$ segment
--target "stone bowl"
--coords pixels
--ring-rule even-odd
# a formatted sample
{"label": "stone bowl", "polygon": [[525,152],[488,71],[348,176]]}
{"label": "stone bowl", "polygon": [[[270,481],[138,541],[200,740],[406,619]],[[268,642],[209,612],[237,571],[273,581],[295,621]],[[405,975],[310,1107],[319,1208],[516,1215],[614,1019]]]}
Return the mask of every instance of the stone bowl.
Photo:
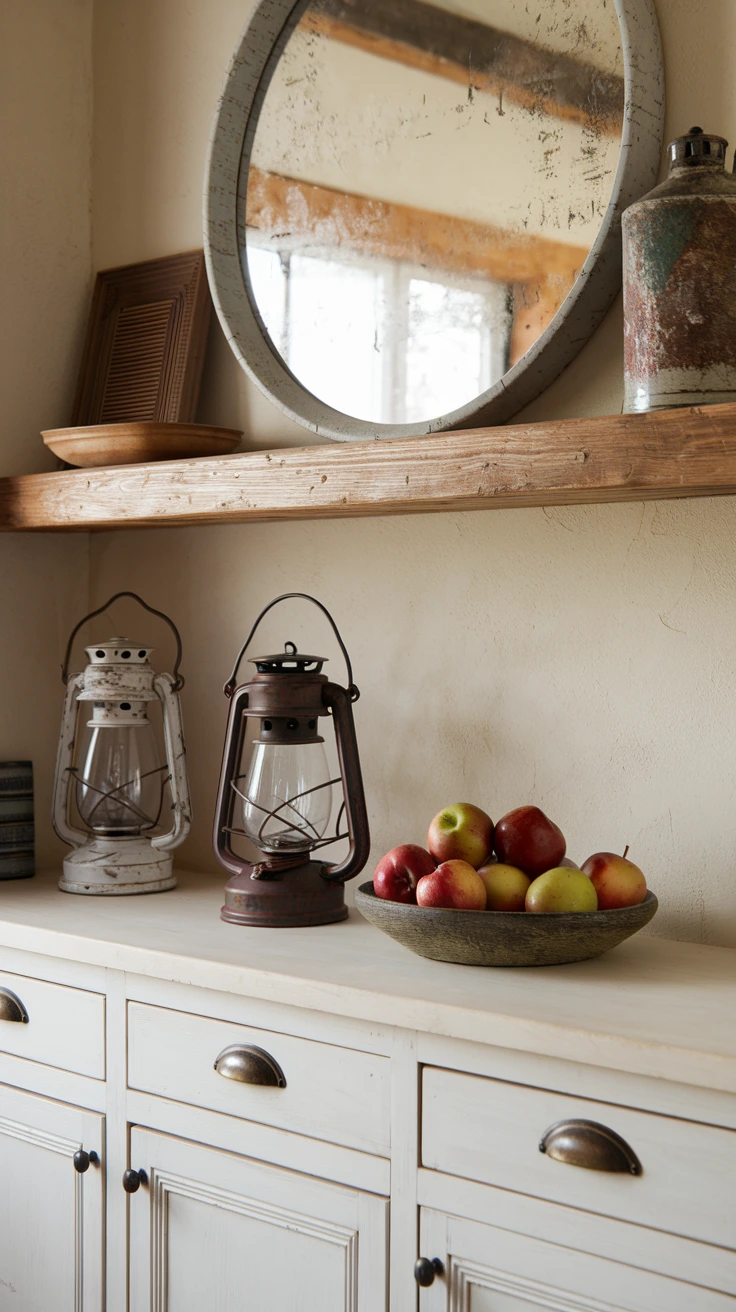
{"label": "stone bowl", "polygon": [[355,906],[368,921],[418,955],[435,960],[461,964],[501,967],[524,967],[566,964],[593,958],[617,946],[650,922],[658,908],[657,898],[650,890],[641,904],[627,908],[580,913],[543,913],[472,911],[421,907],[384,900],[376,896],[371,881],[356,890]]}

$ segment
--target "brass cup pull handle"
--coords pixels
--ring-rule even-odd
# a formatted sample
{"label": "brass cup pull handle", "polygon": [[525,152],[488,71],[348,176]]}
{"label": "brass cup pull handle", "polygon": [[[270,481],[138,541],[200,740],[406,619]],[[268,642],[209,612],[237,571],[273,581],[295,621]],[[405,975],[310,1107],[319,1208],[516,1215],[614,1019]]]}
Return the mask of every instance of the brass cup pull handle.
{"label": "brass cup pull handle", "polygon": [[614,1131],[597,1122],[580,1119],[559,1121],[547,1130],[539,1145],[539,1151],[558,1161],[587,1169],[611,1172],[624,1172],[639,1176],[642,1172],[642,1166],[637,1156],[624,1139]]}
{"label": "brass cup pull handle", "polygon": [[425,1257],[419,1257],[415,1264],[414,1271],[414,1277],[417,1284],[423,1288],[429,1287],[433,1284],[436,1277],[444,1274],[444,1266],[442,1262],[439,1258],[430,1259]]}
{"label": "brass cup pull handle", "polygon": [[263,1049],[252,1045],[232,1045],[221,1051],[214,1064],[214,1069],[221,1076],[246,1084],[280,1088],[286,1087],[286,1080],[283,1072],[277,1061]]}
{"label": "brass cup pull handle", "polygon": [[0,987],[0,1020],[10,1022],[29,1023],[29,1015],[22,1001],[16,994],[6,987]]}

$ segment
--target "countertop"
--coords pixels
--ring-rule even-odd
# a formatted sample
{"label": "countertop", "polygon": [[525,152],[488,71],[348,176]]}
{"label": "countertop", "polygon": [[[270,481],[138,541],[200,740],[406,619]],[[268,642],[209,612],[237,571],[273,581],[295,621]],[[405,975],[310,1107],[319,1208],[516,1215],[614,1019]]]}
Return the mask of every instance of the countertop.
{"label": "countertop", "polygon": [[637,936],[600,958],[572,965],[531,969],[497,969],[451,965],[421,959],[380,933],[351,908],[349,920],[336,925],[304,929],[246,929],[219,921],[223,876],[180,872],[177,890],[146,896],[102,898],[62,894],[56,886],[58,871],[0,885],[0,946],[340,1015],[672,1080],[736,1093],[736,950]]}

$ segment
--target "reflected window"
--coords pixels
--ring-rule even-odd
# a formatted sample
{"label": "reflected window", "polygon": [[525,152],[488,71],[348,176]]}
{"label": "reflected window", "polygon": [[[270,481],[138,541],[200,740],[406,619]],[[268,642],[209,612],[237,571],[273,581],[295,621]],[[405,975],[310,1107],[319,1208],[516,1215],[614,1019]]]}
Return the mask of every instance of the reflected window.
{"label": "reflected window", "polygon": [[255,302],[273,345],[293,373],[309,391],[339,411],[355,414],[375,423],[419,422],[429,414],[443,415],[483,392],[508,368],[513,308],[512,288],[508,284],[430,272],[408,262],[367,257],[346,259],[267,249],[249,229],[247,247],[249,272]]}

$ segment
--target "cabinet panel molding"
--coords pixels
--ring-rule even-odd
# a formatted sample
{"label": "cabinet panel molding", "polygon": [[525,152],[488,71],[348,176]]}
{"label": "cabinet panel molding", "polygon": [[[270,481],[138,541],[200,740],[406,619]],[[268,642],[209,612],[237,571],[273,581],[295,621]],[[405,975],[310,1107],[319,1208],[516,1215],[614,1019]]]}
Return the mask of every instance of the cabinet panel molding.
{"label": "cabinet panel molding", "polygon": [[519,1304],[547,1309],[551,1312],[621,1312],[610,1303],[557,1290],[546,1284],[520,1276],[513,1276],[464,1258],[451,1257],[448,1274],[449,1290],[449,1312],[481,1312],[474,1296],[477,1288],[499,1293],[519,1300]]}
{"label": "cabinet panel molding", "polygon": [[[731,1312],[734,1300],[729,1296],[603,1258],[434,1210],[422,1208],[420,1226],[420,1248],[424,1256],[443,1260],[446,1274],[421,1293],[420,1312],[495,1312],[496,1307],[522,1312],[534,1307],[557,1312],[666,1312]],[[501,1295],[502,1299],[489,1301],[482,1296],[485,1289]]]}
{"label": "cabinet panel molding", "polygon": [[300,1235],[334,1245],[342,1252],[345,1279],[344,1296],[344,1312],[357,1312],[357,1234],[355,1230],[328,1222],[315,1219],[282,1206],[277,1206],[243,1196],[215,1186],[202,1184],[189,1179],[155,1169],[151,1182],[152,1236],[152,1312],[168,1312],[169,1264],[169,1230],[170,1202],[173,1195],[203,1203],[210,1207],[231,1212]]}
{"label": "cabinet panel molding", "polygon": [[146,1171],[148,1183],[130,1198],[131,1254],[131,1312],[199,1312],[211,1296],[212,1273],[218,1270],[217,1305],[224,1312],[241,1312],[244,1288],[253,1307],[299,1306],[300,1312],[386,1312],[388,1202],[370,1195],[161,1134],[135,1128],[131,1132],[131,1164]]}
{"label": "cabinet panel molding", "polygon": [[[103,1296],[103,1178],[104,1118],[77,1108],[0,1086],[0,1153],[8,1186],[0,1231],[0,1306],[33,1312],[44,1307],[55,1312],[101,1312]],[[80,1149],[97,1152],[98,1161],[82,1174],[74,1168],[74,1154]],[[12,1303],[5,1301],[6,1295],[13,1295]]]}

